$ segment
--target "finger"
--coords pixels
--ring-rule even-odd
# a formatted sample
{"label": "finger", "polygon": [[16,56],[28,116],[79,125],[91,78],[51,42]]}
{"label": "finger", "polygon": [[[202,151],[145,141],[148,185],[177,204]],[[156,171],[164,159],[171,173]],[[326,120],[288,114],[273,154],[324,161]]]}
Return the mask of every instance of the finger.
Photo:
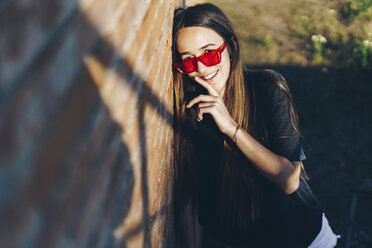
{"label": "finger", "polygon": [[215,96],[219,96],[218,92],[209,84],[204,80],[200,77],[196,76],[194,78],[196,82],[197,82],[203,86],[205,88],[206,88],[210,95]]}
{"label": "finger", "polygon": [[188,108],[192,107],[195,103],[197,103],[201,101],[209,102],[212,101],[216,101],[216,97],[215,96],[205,95],[200,95],[196,97],[191,100],[186,106]]}
{"label": "finger", "polygon": [[201,102],[203,103],[199,103],[198,106],[199,108],[203,107],[214,106],[216,105],[216,102]]}
{"label": "finger", "polygon": [[204,120],[203,119],[203,114],[206,113],[212,114],[213,112],[213,108],[215,107],[211,106],[207,106],[209,107],[204,107],[197,109],[199,110],[198,112],[198,116],[197,114],[198,121]]}

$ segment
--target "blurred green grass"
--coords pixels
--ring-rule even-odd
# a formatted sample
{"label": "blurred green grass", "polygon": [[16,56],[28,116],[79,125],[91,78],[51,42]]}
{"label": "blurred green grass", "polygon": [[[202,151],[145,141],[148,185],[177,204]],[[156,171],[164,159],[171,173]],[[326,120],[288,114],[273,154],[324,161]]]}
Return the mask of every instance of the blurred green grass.
{"label": "blurred green grass", "polygon": [[[304,147],[308,158],[304,163],[310,178],[310,185],[327,210],[327,216],[335,232],[345,237],[353,187],[372,188],[371,154],[372,150],[372,10],[372,0],[345,0],[339,1],[323,0],[303,0],[299,1],[281,0],[232,0],[228,1],[214,0],[212,2],[221,8],[230,18],[237,29],[243,49],[244,59],[249,68],[272,68],[282,73],[289,82],[300,117],[300,127],[304,137]],[[357,211],[357,221],[361,223],[372,223],[372,197],[360,199]],[[372,232],[364,229],[355,229],[351,248],[372,247]],[[343,247],[345,241],[343,237],[338,247]]]}

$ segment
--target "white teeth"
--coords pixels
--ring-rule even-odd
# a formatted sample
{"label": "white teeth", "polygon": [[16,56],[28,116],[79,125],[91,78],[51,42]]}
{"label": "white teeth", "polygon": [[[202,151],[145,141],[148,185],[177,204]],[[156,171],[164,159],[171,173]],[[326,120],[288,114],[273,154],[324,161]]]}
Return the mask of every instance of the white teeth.
{"label": "white teeth", "polygon": [[215,73],[208,75],[204,77],[203,78],[207,80],[213,77],[217,74],[218,71],[215,72]]}

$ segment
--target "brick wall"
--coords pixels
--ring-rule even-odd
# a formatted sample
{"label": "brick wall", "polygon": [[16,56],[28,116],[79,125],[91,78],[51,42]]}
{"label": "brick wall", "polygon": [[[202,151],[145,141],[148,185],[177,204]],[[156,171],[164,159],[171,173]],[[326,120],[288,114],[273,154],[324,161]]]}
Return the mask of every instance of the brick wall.
{"label": "brick wall", "polygon": [[172,174],[171,153],[172,121],[171,40],[171,32],[173,12],[176,7],[197,2],[176,0],[62,0],[0,0],[0,243],[2,247],[172,247]]}

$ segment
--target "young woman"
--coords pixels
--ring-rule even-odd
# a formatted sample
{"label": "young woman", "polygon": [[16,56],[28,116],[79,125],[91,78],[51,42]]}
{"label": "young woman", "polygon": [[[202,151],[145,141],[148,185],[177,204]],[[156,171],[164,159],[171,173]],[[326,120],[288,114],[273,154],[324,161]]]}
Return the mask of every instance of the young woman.
{"label": "young woman", "polygon": [[329,226],[322,207],[309,188],[305,178],[302,162],[306,157],[301,147],[297,116],[290,91],[284,78],[277,72],[270,70],[256,71],[245,69],[241,58],[239,41],[228,19],[220,9],[211,4],[203,4],[185,8],[176,9],[173,30],[174,122],[175,138],[174,143],[175,157],[175,215],[178,243],[182,247],[209,247],[292,248],[310,247],[327,248],[336,246],[338,236],[334,234]]}

